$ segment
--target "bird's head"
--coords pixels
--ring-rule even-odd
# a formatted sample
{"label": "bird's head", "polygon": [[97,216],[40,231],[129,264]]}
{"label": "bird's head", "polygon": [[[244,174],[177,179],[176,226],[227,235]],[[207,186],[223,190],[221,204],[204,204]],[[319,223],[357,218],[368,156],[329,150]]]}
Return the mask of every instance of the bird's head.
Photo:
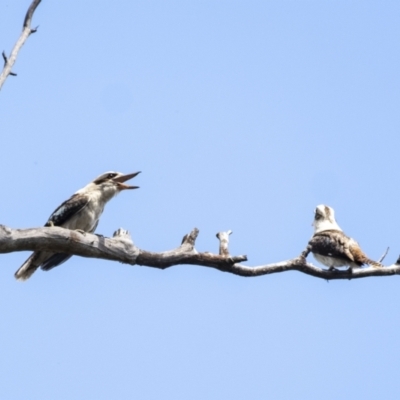
{"label": "bird's head", "polygon": [[98,186],[112,186],[120,190],[131,189],[135,189],[140,188],[137,186],[131,186],[123,183],[137,176],[141,171],[129,174],[124,174],[117,172],[109,171],[97,177],[92,183]]}
{"label": "bird's head", "polygon": [[320,205],[315,208],[314,220],[312,225],[314,228],[314,233],[318,233],[327,230],[341,230],[337,223],[335,219],[334,212],[333,208],[325,205]]}
{"label": "bird's head", "polygon": [[127,181],[137,176],[141,171],[129,174],[123,174],[119,172],[109,171],[99,176],[90,183],[85,187],[77,192],[78,193],[90,192],[93,191],[100,192],[105,201],[107,201],[123,190],[132,189],[136,189],[140,187],[136,186],[132,186],[125,183]]}

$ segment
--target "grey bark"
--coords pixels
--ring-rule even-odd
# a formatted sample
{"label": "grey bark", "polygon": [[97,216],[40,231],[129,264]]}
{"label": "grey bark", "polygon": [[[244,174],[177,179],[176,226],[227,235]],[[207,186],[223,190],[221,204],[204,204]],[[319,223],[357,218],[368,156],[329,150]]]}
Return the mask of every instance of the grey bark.
{"label": "grey bark", "polygon": [[133,242],[128,231],[119,228],[111,238],[66,229],[59,227],[45,227],[26,229],[13,229],[0,224],[0,253],[7,253],[19,251],[32,251],[45,250],[53,253],[60,252],[85,257],[117,261],[122,263],[164,269],[177,265],[195,265],[212,268],[225,272],[244,277],[253,277],[288,271],[298,271],[319,278],[327,280],[342,279],[355,279],[373,276],[387,276],[400,274],[400,259],[395,264],[381,268],[367,267],[349,271],[332,271],[315,266],[306,260],[307,250],[302,253],[297,257],[281,262],[252,267],[240,264],[248,259],[245,255],[229,256],[228,239],[231,231],[217,233],[220,244],[219,255],[206,252],[198,252],[195,248],[195,244],[199,231],[195,228],[189,234],[185,235],[180,246],[172,250],[161,252],[151,252],[138,248]]}

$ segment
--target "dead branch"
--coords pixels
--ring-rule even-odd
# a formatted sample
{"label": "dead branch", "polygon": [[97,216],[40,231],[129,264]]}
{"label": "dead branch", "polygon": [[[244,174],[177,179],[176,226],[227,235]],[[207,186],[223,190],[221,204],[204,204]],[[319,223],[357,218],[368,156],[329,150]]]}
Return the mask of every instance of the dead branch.
{"label": "dead branch", "polygon": [[60,227],[46,227],[27,229],[13,229],[0,224],[0,253],[7,253],[19,251],[36,251],[45,250],[53,253],[57,252],[121,262],[122,263],[164,269],[177,265],[195,265],[213,268],[225,272],[244,277],[253,277],[294,270],[325,280],[344,279],[355,279],[373,276],[386,276],[400,274],[400,256],[395,264],[382,268],[376,268],[372,267],[341,271],[333,271],[315,266],[305,260],[306,251],[296,258],[276,263],[253,267],[238,264],[248,259],[245,255],[229,256],[228,239],[231,231],[217,233],[220,243],[219,255],[207,252],[199,253],[195,248],[195,244],[199,231],[196,227],[189,234],[185,235],[180,246],[172,250],[161,252],[151,252],[140,249],[133,243],[128,231],[119,228],[110,239],[99,235],[65,229]]}
{"label": "dead branch", "polygon": [[12,68],[16,60],[18,54],[21,48],[29,36],[37,31],[37,28],[32,29],[31,24],[32,18],[35,11],[41,0],[33,0],[26,14],[24,19],[22,32],[13,49],[9,57],[7,57],[4,51],[2,53],[4,61],[4,67],[2,72],[0,75],[0,91],[8,75],[15,76],[17,75],[12,72]]}

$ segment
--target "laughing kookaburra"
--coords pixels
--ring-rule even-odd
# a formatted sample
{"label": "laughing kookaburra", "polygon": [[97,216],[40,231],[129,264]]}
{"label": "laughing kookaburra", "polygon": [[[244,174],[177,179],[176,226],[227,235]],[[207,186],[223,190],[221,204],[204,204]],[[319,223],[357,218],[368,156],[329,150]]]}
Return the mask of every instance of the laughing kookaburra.
{"label": "laughing kookaburra", "polygon": [[331,207],[324,205],[319,205],[315,210],[315,215],[313,224],[314,230],[314,234],[309,243],[308,247],[318,261],[333,270],[337,267],[348,266],[351,271],[354,268],[358,268],[365,264],[368,264],[374,267],[383,267],[380,263],[374,261],[368,258],[362,250],[357,242],[353,239],[344,234],[344,233],[335,220],[334,211]]}
{"label": "laughing kookaburra", "polygon": [[[126,181],[136,176],[140,172],[124,175],[118,172],[106,172],[98,177],[93,181],[83,188],[77,191],[74,195],[59,206],[52,214],[45,225],[46,227],[57,226],[73,230],[78,230],[93,233],[98,225],[99,219],[103,211],[105,204],[121,191],[127,189],[135,189],[139,186],[130,186],[124,183]],[[33,253],[15,273],[16,280],[27,280],[40,266],[42,270],[47,271],[67,261],[72,255],[61,253],[54,253],[43,251],[38,251]]]}

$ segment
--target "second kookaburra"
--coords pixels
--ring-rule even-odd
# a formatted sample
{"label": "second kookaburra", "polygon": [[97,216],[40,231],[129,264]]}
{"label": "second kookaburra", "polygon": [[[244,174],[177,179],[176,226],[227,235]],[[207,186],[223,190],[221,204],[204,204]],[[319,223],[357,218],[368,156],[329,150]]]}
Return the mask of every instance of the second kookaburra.
{"label": "second kookaburra", "polygon": [[[86,186],[78,191],[56,209],[49,218],[45,226],[58,226],[73,230],[81,230],[85,232],[93,233],[98,225],[99,219],[103,211],[105,204],[121,191],[127,189],[137,189],[139,186],[130,186],[123,183],[139,174],[140,172],[125,175],[118,172],[106,172],[98,177]],[[38,251],[33,253],[15,273],[16,280],[27,280],[40,266],[42,270],[47,271],[67,261],[73,255],[61,253],[54,253],[43,251]]]}
{"label": "second kookaburra", "polygon": [[368,264],[374,267],[382,267],[381,264],[368,258],[355,240],[345,234],[335,220],[334,211],[331,207],[324,205],[319,205],[315,210],[314,223],[313,221],[314,230],[314,234],[309,243],[308,247],[318,261],[333,270],[337,267],[348,266],[351,271],[354,268],[358,268],[365,264]]}

